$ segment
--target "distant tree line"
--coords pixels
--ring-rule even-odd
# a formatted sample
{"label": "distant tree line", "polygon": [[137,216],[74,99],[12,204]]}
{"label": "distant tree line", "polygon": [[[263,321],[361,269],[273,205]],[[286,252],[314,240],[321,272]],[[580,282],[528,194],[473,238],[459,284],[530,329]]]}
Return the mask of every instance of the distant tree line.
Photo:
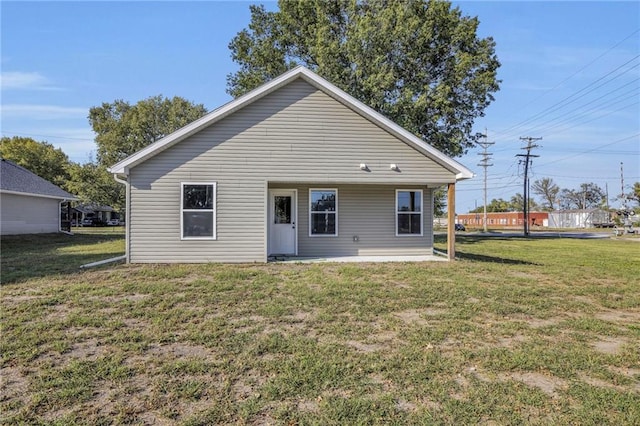
{"label": "distant tree line", "polygon": [[134,105],[122,100],[106,103],[90,109],[88,118],[93,130],[96,134],[97,157],[82,164],[74,162],[60,149],[45,141],[39,141],[26,137],[1,137],[0,142],[0,157],[12,161],[77,196],[85,203],[110,206],[119,211],[125,210],[125,190],[123,185],[116,182],[107,168],[148,145],[206,114],[206,110],[203,105],[194,104],[180,97],[166,98],[160,95],[140,101]]}
{"label": "distant tree line", "polygon": [[[594,182],[580,184],[578,188],[571,189],[559,187],[551,178],[546,177],[533,182],[531,189],[533,193],[539,196],[539,202],[532,197],[529,198],[529,210],[547,211],[579,209],[606,208],[608,203],[606,191]],[[487,205],[487,212],[493,212],[523,211],[523,194],[517,193],[508,200],[500,199],[493,199]],[[629,193],[624,194],[624,198],[631,202],[630,208],[640,206],[640,182],[635,182],[633,187]],[[471,210],[472,213],[484,211],[484,205]],[[620,195],[613,200],[620,200]]]}

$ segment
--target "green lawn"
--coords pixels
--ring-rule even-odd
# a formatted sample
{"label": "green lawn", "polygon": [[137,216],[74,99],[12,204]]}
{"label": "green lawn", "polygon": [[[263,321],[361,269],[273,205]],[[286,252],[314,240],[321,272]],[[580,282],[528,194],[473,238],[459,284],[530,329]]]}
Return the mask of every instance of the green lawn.
{"label": "green lawn", "polygon": [[279,424],[638,424],[640,405],[640,242],[626,239],[587,240],[460,237],[457,247],[460,260],[450,263],[206,265],[114,265],[78,272],[77,265],[122,254],[122,238],[106,232],[65,237],[32,237],[26,243],[13,239],[2,239],[1,360],[0,416],[5,424]]}

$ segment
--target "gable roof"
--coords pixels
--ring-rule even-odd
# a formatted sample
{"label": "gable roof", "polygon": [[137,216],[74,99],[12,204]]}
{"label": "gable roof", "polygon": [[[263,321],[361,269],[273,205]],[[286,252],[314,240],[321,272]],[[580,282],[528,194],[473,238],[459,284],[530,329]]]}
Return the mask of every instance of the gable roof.
{"label": "gable roof", "polygon": [[66,200],[77,200],[76,197],[28,170],[8,160],[1,159],[0,164],[0,192],[57,199]]}
{"label": "gable roof", "polygon": [[300,78],[362,116],[450,171],[456,173],[456,180],[468,179],[473,177],[474,173],[458,162],[425,142],[421,139],[355,98],[345,92],[305,67],[298,66],[265,84],[243,95],[146,147],[112,166],[109,171],[116,174],[128,174],[129,169],[141,163],[227,116],[299,78]]}

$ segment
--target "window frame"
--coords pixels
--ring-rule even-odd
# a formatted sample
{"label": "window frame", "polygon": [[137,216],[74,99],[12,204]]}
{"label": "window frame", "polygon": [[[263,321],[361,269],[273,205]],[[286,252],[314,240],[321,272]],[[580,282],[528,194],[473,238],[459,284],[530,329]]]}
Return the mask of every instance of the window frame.
{"label": "window frame", "polygon": [[[181,240],[217,240],[217,182],[193,182],[189,181],[180,183],[180,232]],[[184,236],[184,212],[212,212],[212,236]],[[212,194],[213,196],[211,209],[184,209],[184,192],[185,186],[197,186],[195,185],[203,186],[201,185],[212,186]]]}
{"label": "window frame", "polygon": [[[309,195],[308,206],[308,220],[309,224],[308,229],[308,235],[313,238],[318,237],[324,238],[327,237],[338,237],[338,188],[309,188],[308,197]],[[312,233],[312,215],[315,214],[327,213],[328,212],[312,212],[312,191],[324,191],[326,192],[331,191],[335,192],[335,210],[329,213],[334,214],[335,218],[335,234],[316,234]]]}
{"label": "window frame", "polygon": [[[395,233],[396,237],[420,237],[424,236],[424,194],[422,189],[395,189]],[[413,192],[420,193],[421,202],[420,205],[420,212],[402,212],[398,211],[398,196],[400,192]],[[420,214],[420,233],[398,233],[399,229],[398,224],[399,214],[409,215],[414,214]]]}

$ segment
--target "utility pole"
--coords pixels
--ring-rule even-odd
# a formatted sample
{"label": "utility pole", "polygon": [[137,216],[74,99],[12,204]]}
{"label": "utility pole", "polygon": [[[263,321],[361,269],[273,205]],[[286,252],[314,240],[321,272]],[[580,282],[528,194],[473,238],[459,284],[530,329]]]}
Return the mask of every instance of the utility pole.
{"label": "utility pole", "polygon": [[542,139],[541,137],[537,138],[529,137],[520,137],[520,140],[527,141],[527,146],[523,147],[522,149],[526,150],[526,154],[517,154],[516,157],[525,157],[524,163],[525,167],[524,178],[523,201],[523,212],[524,222],[523,226],[524,236],[529,236],[529,182],[528,171],[531,159],[540,156],[531,154],[531,150],[540,146],[533,143]]}
{"label": "utility pole", "polygon": [[494,165],[489,163],[492,153],[487,152],[488,147],[494,144],[494,142],[487,142],[488,133],[485,127],[484,141],[477,143],[483,148],[483,152],[477,154],[483,156],[479,163],[477,165],[484,168],[484,199],[483,222],[483,230],[485,233],[488,232],[487,225],[487,168]]}
{"label": "utility pole", "polygon": [[621,191],[620,196],[622,203],[623,209],[626,209],[626,200],[624,188],[624,179],[623,166],[623,162],[620,162],[620,166],[621,184]]}

